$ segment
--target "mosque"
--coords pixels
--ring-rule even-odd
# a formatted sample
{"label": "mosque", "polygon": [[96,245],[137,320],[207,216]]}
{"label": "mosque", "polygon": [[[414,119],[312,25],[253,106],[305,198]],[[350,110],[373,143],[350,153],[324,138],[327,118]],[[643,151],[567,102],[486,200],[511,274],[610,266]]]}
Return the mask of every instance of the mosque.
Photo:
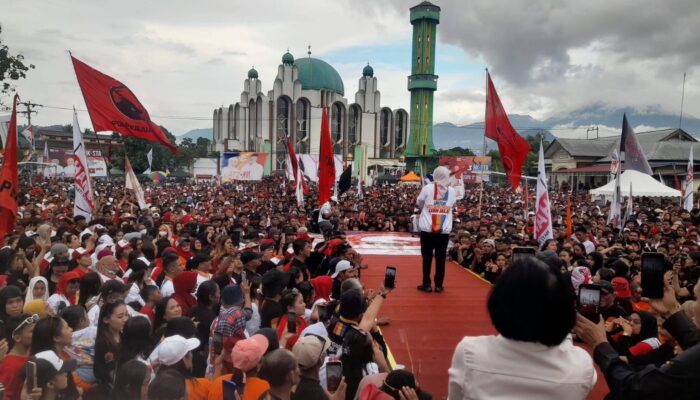
{"label": "mosque", "polygon": [[296,59],[288,52],[283,55],[271,90],[264,94],[262,81],[254,68],[248,71],[240,101],[225,108],[215,109],[213,115],[214,138],[216,151],[236,151],[269,152],[273,170],[283,170],[285,166],[287,135],[291,136],[297,154],[319,154],[322,106],[328,107],[331,136],[335,153],[342,156],[345,161],[363,157],[385,159],[395,159],[402,155],[406,145],[408,130],[408,113],[403,109],[394,109],[381,105],[381,96],[373,69],[369,64],[363,68],[353,100],[345,98],[345,86],[338,72],[325,61],[309,56]]}
{"label": "mosque", "polygon": [[435,48],[436,26],[439,22],[439,7],[425,1],[410,9],[410,19],[413,29],[412,73],[408,78],[408,89],[411,93],[412,116],[403,108],[393,109],[381,103],[378,80],[370,63],[363,68],[353,99],[347,99],[344,83],[336,69],[323,60],[312,57],[310,48],[306,56],[296,59],[288,50],[282,57],[271,90],[263,93],[263,84],[255,68],[250,69],[244,82],[239,102],[213,110],[213,146],[215,151],[238,151],[261,152],[269,154],[268,172],[284,170],[287,151],[287,136],[291,137],[297,154],[319,154],[322,106],[328,107],[331,136],[335,153],[347,162],[355,161],[354,175],[360,170],[367,172],[372,165],[392,166],[403,164],[406,158],[425,157],[434,152],[432,140],[433,93],[437,88],[437,77],[434,72]]}

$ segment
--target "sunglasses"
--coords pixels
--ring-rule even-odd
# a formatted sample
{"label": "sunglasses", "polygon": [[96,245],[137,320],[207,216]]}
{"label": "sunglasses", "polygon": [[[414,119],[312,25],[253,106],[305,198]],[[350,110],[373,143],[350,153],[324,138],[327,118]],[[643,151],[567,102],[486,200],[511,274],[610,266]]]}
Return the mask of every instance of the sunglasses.
{"label": "sunglasses", "polygon": [[40,318],[38,314],[34,314],[22,321],[13,331],[12,336],[15,336],[19,330],[20,331],[25,326],[38,322]]}

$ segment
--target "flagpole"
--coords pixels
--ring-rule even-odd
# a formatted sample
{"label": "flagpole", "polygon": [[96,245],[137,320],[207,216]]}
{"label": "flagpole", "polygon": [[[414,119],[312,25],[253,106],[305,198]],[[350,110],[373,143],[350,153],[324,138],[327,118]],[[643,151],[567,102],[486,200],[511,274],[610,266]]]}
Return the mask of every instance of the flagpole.
{"label": "flagpole", "polygon": [[486,139],[486,119],[488,107],[488,68],[485,68],[485,100],[486,98],[485,107],[484,130],[484,134],[482,148],[482,156],[486,156],[486,150],[487,146]]}

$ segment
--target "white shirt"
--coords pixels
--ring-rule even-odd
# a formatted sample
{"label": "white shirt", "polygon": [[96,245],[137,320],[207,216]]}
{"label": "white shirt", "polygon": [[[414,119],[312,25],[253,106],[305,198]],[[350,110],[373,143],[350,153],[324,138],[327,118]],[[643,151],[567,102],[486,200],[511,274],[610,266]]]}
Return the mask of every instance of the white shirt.
{"label": "white shirt", "polygon": [[318,222],[330,220],[323,216],[325,212],[326,213],[330,213],[332,211],[332,207],[330,201],[328,201],[323,204],[319,210]]}
{"label": "white shirt", "polygon": [[71,304],[69,300],[65,295],[57,293],[53,293],[48,299],[47,302],[49,306],[54,312],[54,313],[58,314],[58,308],[61,302],[65,303],[65,306],[70,306]]}
{"label": "white shirt", "polygon": [[416,203],[421,210],[421,212],[418,223],[419,231],[424,232],[433,232],[433,224],[439,225],[442,234],[448,234],[452,231],[453,213],[453,207],[456,201],[456,196],[454,188],[448,186],[446,194],[442,198],[436,199],[435,184],[431,183],[423,187],[417,198]]}
{"label": "white shirt", "polygon": [[166,279],[162,284],[160,290],[163,297],[165,297],[170,296],[174,294],[174,287],[173,283],[171,279]]}
{"label": "white shirt", "polygon": [[589,392],[595,385],[597,378],[591,357],[585,350],[574,346],[570,335],[558,346],[550,347],[537,343],[510,340],[500,336],[464,337],[455,350],[449,373],[448,400],[483,399],[535,399],[539,400],[552,399],[586,399]]}

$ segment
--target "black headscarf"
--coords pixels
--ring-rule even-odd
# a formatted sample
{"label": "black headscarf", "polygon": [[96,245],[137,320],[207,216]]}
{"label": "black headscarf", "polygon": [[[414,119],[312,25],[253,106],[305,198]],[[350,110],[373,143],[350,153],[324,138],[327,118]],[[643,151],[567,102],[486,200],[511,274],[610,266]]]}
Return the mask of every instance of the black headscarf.
{"label": "black headscarf", "polygon": [[658,337],[658,326],[656,317],[651,314],[647,312],[637,311],[634,313],[640,315],[641,325],[641,329],[639,334],[632,336],[633,342],[635,344],[647,339],[652,338]]}
{"label": "black headscarf", "polygon": [[7,321],[8,316],[6,312],[6,304],[8,300],[19,297],[19,298],[24,299],[21,291],[18,287],[10,285],[0,290],[0,317],[3,321]]}

